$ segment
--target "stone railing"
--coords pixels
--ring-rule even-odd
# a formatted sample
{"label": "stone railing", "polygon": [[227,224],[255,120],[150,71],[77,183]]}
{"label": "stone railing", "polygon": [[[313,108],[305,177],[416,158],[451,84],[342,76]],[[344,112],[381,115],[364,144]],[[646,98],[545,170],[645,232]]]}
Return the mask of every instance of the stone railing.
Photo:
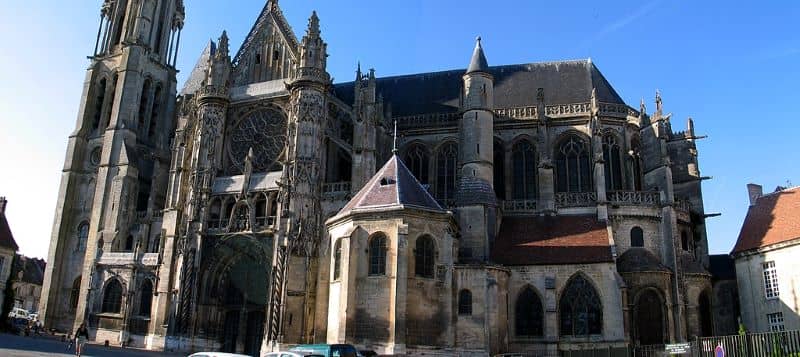
{"label": "stone railing", "polygon": [[461,117],[459,113],[435,113],[431,114],[424,114],[394,118],[397,120],[398,127],[402,129],[411,129],[415,128],[437,126],[435,127],[452,126],[457,125],[458,119]]}
{"label": "stone railing", "polygon": [[529,106],[527,107],[501,108],[495,110],[496,115],[500,117],[506,117],[516,119],[526,120],[537,119],[538,117],[538,111],[537,107],[533,106]]}
{"label": "stone railing", "polygon": [[144,253],[142,257],[141,262],[143,265],[148,266],[153,266],[158,265],[159,257],[159,253]]}
{"label": "stone railing", "polygon": [[607,192],[608,203],[619,205],[658,205],[660,202],[660,193],[657,191],[611,191]]}
{"label": "stone railing", "polygon": [[692,208],[691,202],[685,199],[676,199],[674,204],[674,208],[679,211],[687,212],[691,212]]}
{"label": "stone railing", "polygon": [[581,207],[592,206],[597,203],[597,196],[596,192],[560,192],[555,194],[555,203],[556,207],[562,208],[573,207]]}
{"label": "stone railing", "polygon": [[555,118],[564,117],[570,117],[590,115],[591,111],[591,104],[587,102],[585,103],[574,103],[570,104],[550,105],[545,107],[545,114],[549,117]]}
{"label": "stone railing", "polygon": [[322,187],[322,194],[339,193],[349,193],[351,190],[351,181],[345,181],[343,182],[324,183]]}
{"label": "stone railing", "polygon": [[536,210],[536,200],[507,200],[503,202],[503,211],[506,213],[532,212]]}
{"label": "stone railing", "polygon": [[[108,265],[127,265],[135,263],[135,254],[132,252],[104,252],[100,258],[97,264]],[[159,262],[159,253],[146,253],[141,255],[139,263],[146,266],[156,266]]]}

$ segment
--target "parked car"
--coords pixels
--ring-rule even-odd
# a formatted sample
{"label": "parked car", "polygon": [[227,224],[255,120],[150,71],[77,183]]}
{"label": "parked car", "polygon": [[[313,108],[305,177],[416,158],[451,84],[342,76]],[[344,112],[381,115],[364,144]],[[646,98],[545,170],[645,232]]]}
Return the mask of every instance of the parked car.
{"label": "parked car", "polygon": [[354,346],[347,344],[308,344],[306,345],[299,345],[289,349],[290,352],[297,352],[310,353],[314,355],[319,355],[323,357],[358,357],[358,352]]}
{"label": "parked car", "polygon": [[28,319],[32,321],[38,321],[38,318],[39,314],[37,313],[31,313],[28,315]]}
{"label": "parked car", "polygon": [[188,357],[250,357],[249,355],[237,354],[232,353],[210,352],[199,352],[192,354]]}
{"label": "parked car", "polygon": [[359,350],[358,353],[358,357],[374,357],[379,355],[375,352],[371,350]]}
{"label": "parked car", "polygon": [[266,357],[322,357],[321,355],[310,353],[312,352],[295,352],[283,351],[281,352],[273,352],[266,354]]}
{"label": "parked car", "polygon": [[9,314],[8,317],[13,319],[16,318],[21,318],[27,320],[29,319],[29,313],[27,310],[20,308],[16,308],[15,306]]}

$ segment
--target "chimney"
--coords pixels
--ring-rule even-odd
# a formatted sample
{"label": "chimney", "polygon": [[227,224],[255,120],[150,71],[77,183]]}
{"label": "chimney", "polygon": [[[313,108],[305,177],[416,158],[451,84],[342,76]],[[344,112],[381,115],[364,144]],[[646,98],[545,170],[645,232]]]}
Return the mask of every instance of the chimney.
{"label": "chimney", "polygon": [[763,196],[763,189],[761,185],[753,184],[752,183],[747,185],[748,193],[750,201],[750,206],[755,206],[756,202],[759,197]]}
{"label": "chimney", "polygon": [[6,197],[2,196],[4,197],[0,197],[0,215],[5,215],[5,211],[7,203]]}

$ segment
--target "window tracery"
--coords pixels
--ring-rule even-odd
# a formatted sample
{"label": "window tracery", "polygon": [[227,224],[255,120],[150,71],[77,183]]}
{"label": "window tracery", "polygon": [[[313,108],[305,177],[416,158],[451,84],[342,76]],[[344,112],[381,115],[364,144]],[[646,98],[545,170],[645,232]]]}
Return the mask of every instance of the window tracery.
{"label": "window tracery", "polygon": [[386,271],[386,251],[387,241],[385,235],[379,234],[371,239],[369,245],[369,275],[385,275]]}
{"label": "window tracery", "polygon": [[575,135],[571,135],[561,141],[556,151],[556,165],[557,187],[557,192],[592,192],[591,163],[588,144],[583,140]]}
{"label": "window tracery", "polygon": [[415,257],[415,276],[426,278],[434,278],[435,253],[435,246],[432,238],[428,236],[424,236],[417,239],[414,251]]}
{"label": "window tracery", "polygon": [[106,286],[103,293],[103,296],[101,312],[106,313],[119,313],[121,309],[122,292],[122,286],[120,282],[116,279],[112,279]]}
{"label": "window tracery", "polygon": [[262,109],[253,112],[244,117],[233,129],[230,136],[229,157],[233,171],[242,172],[248,151],[252,148],[254,155],[252,163],[254,171],[263,171],[270,170],[286,144],[287,121],[284,115],[273,109]]}
{"label": "window tracery", "polygon": [[613,134],[606,134],[603,138],[603,152],[605,172],[605,179],[606,189],[609,191],[618,191],[623,189],[623,183],[621,157],[621,148]]}
{"label": "window tracery", "polygon": [[598,294],[590,282],[580,274],[569,281],[562,294],[559,305],[560,313],[560,334],[563,336],[587,336],[600,334],[602,330],[602,304]]}
{"label": "window tracery", "polygon": [[536,198],[536,183],[537,173],[536,154],[533,146],[528,140],[521,140],[514,145],[512,151],[512,155],[514,175],[514,190],[513,194],[514,199],[523,199],[530,200]]}
{"label": "window tracery", "polygon": [[437,153],[437,164],[436,198],[440,200],[447,201],[454,199],[455,195],[455,190],[457,179],[457,169],[458,151],[457,144],[451,142],[442,146]]}
{"label": "window tracery", "polygon": [[429,163],[427,151],[423,145],[419,144],[414,144],[406,152],[404,162],[412,173],[422,185],[428,184],[429,180],[428,173],[428,167]]}
{"label": "window tracery", "polygon": [[528,337],[543,336],[543,311],[541,299],[529,285],[520,293],[515,306],[515,330],[517,336],[524,336]]}

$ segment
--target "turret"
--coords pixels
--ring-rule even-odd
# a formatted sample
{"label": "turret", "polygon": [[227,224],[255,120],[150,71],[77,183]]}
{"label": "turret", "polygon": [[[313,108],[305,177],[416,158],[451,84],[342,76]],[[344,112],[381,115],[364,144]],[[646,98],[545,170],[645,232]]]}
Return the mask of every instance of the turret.
{"label": "turret", "polygon": [[327,45],[321,37],[319,19],[315,10],[308,21],[308,27],[306,33],[301,42],[300,49],[300,63],[296,81],[312,81],[321,84],[327,85],[330,80],[330,75],[326,72],[327,62]]}
{"label": "turret", "polygon": [[459,125],[460,155],[460,178],[456,195],[456,204],[460,222],[470,222],[466,224],[462,223],[462,234],[460,255],[463,260],[484,261],[488,259],[495,232],[496,199],[493,187],[493,124],[494,118],[493,77],[489,72],[489,68],[479,36],[467,71],[463,78],[463,94],[462,107],[463,115]]}

